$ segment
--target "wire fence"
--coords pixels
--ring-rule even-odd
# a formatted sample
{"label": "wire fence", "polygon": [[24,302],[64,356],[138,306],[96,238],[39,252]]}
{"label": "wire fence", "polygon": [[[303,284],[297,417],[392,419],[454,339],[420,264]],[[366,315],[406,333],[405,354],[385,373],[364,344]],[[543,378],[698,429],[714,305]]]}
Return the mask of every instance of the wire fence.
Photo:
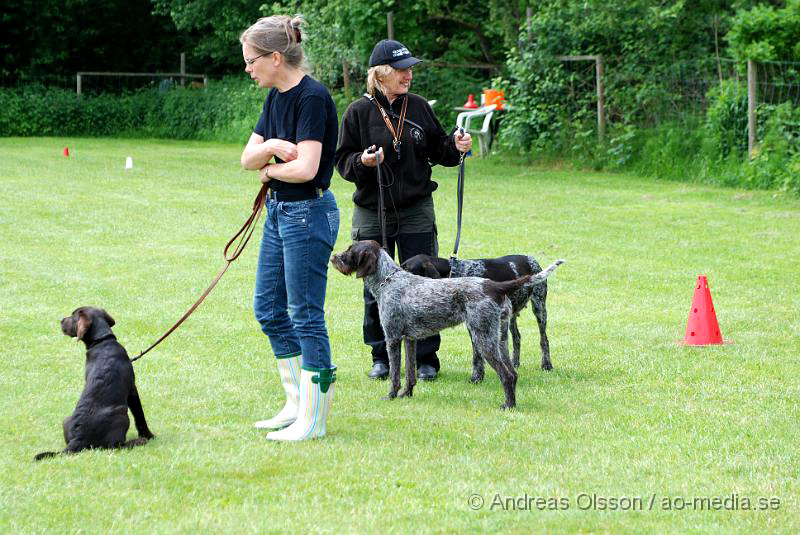
{"label": "wire fence", "polygon": [[560,58],[565,76],[564,95],[567,114],[575,120],[587,122],[596,116],[598,123],[598,137],[602,139],[606,119],[611,124],[633,124],[650,128],[666,122],[681,122],[695,124],[704,117],[716,97],[724,91],[730,104],[733,123],[745,125],[742,135],[748,139],[750,151],[757,141],[758,120],[756,116],[760,108],[788,103],[795,107],[800,107],[800,62],[737,62],[731,59],[713,57],[699,60],[651,63],[642,62],[632,63],[621,57],[569,56]]}
{"label": "wire fence", "polygon": [[771,104],[780,104],[786,102],[791,102],[793,106],[800,106],[800,62],[755,62],[756,71],[757,89],[760,102]]}

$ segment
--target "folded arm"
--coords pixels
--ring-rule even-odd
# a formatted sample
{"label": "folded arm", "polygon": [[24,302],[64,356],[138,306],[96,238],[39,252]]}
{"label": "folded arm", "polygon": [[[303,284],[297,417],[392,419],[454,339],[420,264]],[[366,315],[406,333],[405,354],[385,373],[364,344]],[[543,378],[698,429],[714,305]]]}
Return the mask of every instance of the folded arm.
{"label": "folded arm", "polygon": [[296,149],[297,155],[296,159],[282,163],[276,163],[265,165],[260,171],[260,175],[262,183],[266,183],[275,178],[283,182],[294,183],[301,183],[310,181],[314,179],[318,171],[321,157],[322,147],[322,143],[314,140],[304,140],[296,145]]}
{"label": "folded arm", "polygon": [[262,168],[266,165],[276,156],[286,162],[293,161],[298,157],[297,146],[290,142],[279,139],[272,139],[266,140],[259,134],[253,133],[250,138],[241,156],[241,163],[244,168],[250,170],[257,170]]}

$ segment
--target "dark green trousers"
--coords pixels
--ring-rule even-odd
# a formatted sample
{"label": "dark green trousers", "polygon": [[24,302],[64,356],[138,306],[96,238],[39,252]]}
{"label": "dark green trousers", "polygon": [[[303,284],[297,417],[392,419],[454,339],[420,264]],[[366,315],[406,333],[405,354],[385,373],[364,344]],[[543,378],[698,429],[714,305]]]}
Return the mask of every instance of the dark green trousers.
{"label": "dark green trousers", "polygon": [[[392,206],[391,202],[387,202],[386,224],[387,244],[384,244],[389,254],[400,263],[418,254],[438,256],[438,242],[434,206],[432,196],[419,201],[411,206],[395,210]],[[376,300],[365,286],[364,291],[364,313],[363,332],[364,342],[372,348],[372,362],[382,361],[388,365],[388,356]],[[383,243],[378,211],[356,206],[353,213],[351,236],[353,240],[372,240]],[[439,371],[440,364],[436,354],[440,346],[440,338],[438,334],[417,342],[417,365],[429,364]],[[398,256],[394,257],[396,248]]]}

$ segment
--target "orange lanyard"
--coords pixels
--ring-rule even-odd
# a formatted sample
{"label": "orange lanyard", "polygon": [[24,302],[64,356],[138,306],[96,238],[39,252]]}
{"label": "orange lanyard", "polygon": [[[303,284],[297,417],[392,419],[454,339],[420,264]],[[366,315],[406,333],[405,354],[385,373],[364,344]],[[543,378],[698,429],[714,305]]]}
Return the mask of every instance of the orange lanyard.
{"label": "orange lanyard", "polygon": [[391,122],[391,121],[383,107],[377,101],[377,99],[371,99],[378,108],[385,123],[393,138],[393,148],[397,153],[399,158],[402,132],[404,127],[408,99],[407,95],[403,100],[403,102],[399,119],[397,131],[396,132]]}

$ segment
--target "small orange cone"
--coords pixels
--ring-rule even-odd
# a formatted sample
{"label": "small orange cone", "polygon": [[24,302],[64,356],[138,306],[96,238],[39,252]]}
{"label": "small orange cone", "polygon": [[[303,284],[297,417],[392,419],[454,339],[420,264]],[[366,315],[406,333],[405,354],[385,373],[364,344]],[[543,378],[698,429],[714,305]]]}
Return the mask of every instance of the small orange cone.
{"label": "small orange cone", "polygon": [[723,343],[721,332],[717,320],[706,276],[701,274],[697,281],[684,339],[685,345],[710,345]]}
{"label": "small orange cone", "polygon": [[468,101],[464,104],[463,108],[478,108],[478,104],[475,102],[474,98],[474,94],[469,94],[468,97]]}
{"label": "small orange cone", "polygon": [[64,157],[68,157],[70,156],[68,147],[64,147],[63,152]]}

